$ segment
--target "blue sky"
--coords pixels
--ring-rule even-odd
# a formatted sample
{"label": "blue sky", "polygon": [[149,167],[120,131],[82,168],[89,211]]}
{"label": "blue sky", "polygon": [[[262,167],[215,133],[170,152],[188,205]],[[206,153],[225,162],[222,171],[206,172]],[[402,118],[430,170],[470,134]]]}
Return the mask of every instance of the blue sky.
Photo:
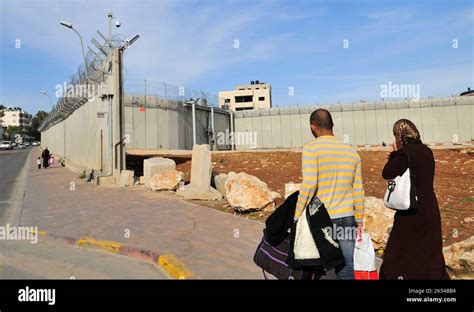
{"label": "blue sky", "polygon": [[[419,84],[422,98],[430,96],[451,96],[474,86],[473,50],[474,26],[472,1],[272,1],[227,1],[223,0],[191,1],[74,1],[44,0],[40,1],[0,0],[1,19],[0,30],[0,104],[8,106],[20,106],[33,113],[40,109],[49,110],[48,99],[38,91],[45,90],[54,96],[55,86],[69,80],[82,60],[78,38],[73,32],[59,25],[60,20],[70,21],[81,33],[87,46],[97,30],[107,33],[107,12],[112,11],[122,23],[122,27],[114,31],[128,37],[138,34],[142,37],[126,52],[125,61],[127,82],[132,86],[144,79],[166,82],[188,88],[216,93],[220,90],[231,90],[237,84],[258,80],[272,83],[274,106],[308,105],[318,103],[354,102],[380,99],[380,84]],[[350,46],[345,50],[342,43],[347,38]],[[16,39],[21,40],[21,48],[14,47]],[[455,38],[458,42],[458,49],[452,48]],[[239,49],[234,48],[235,39],[239,40]],[[289,95],[289,88],[293,88],[295,95]]]}

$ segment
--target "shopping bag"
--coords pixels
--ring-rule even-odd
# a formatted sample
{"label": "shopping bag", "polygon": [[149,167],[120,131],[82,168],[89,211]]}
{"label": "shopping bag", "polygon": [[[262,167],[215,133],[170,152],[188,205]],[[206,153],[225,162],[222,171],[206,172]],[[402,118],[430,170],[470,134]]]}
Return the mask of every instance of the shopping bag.
{"label": "shopping bag", "polygon": [[356,239],[354,253],[354,275],[356,280],[378,280],[378,275],[375,262],[375,252],[373,247],[371,238],[369,233],[362,233],[361,236]]}

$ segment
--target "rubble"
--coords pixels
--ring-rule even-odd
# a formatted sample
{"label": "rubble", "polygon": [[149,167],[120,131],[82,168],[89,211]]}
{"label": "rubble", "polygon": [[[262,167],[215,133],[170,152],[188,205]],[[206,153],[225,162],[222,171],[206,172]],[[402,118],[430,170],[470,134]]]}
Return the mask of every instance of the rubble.
{"label": "rubble", "polygon": [[273,203],[274,200],[271,192],[266,183],[263,182],[256,177],[243,172],[239,173],[229,172],[226,182],[225,182],[226,198],[230,205],[235,209],[241,212],[260,210]]}
{"label": "rubble", "polygon": [[365,197],[365,204],[364,223],[365,231],[370,234],[373,242],[374,247],[378,252],[382,252],[384,250],[388,240],[389,235],[393,225],[395,211],[385,207],[383,200],[372,196]]}
{"label": "rubble", "polygon": [[143,164],[144,182],[145,186],[149,188],[150,186],[150,181],[152,176],[157,173],[168,170],[172,169],[176,169],[176,164],[174,160],[166,158],[160,157],[156,157],[152,158],[144,159]]}
{"label": "rubble", "polygon": [[451,278],[456,279],[474,279],[474,235],[462,241],[444,248],[443,251],[444,256],[447,270]]}
{"label": "rubble", "polygon": [[150,188],[154,191],[159,191],[166,190],[175,191],[178,187],[179,183],[184,180],[184,173],[181,172],[174,169],[170,169],[165,171],[159,172],[153,175],[150,181]]}

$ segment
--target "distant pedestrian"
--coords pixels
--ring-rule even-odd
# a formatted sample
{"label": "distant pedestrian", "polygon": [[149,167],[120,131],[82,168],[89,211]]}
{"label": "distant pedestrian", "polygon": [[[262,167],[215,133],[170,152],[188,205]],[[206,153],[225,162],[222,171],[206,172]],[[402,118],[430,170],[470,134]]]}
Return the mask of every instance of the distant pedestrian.
{"label": "distant pedestrian", "polygon": [[47,147],[46,146],[45,151],[44,149],[41,156],[42,158],[43,164],[43,168],[48,168],[49,162],[50,153]]}
{"label": "distant pedestrian", "polygon": [[37,162],[38,169],[41,169],[41,165],[42,161],[41,162],[41,157],[38,157]]}
{"label": "distant pedestrian", "polygon": [[54,155],[50,155],[49,162],[49,167],[53,168],[55,165],[55,160]]}

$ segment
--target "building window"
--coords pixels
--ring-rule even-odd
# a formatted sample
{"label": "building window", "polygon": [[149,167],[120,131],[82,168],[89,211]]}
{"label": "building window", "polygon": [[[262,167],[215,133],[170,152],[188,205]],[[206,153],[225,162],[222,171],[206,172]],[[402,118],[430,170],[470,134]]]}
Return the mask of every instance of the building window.
{"label": "building window", "polygon": [[254,108],[250,107],[236,107],[235,110],[238,111],[252,110]]}
{"label": "building window", "polygon": [[259,97],[259,101],[265,101],[265,97]]}
{"label": "building window", "polygon": [[235,102],[238,103],[244,103],[253,102],[253,96],[236,96],[235,98]]}

